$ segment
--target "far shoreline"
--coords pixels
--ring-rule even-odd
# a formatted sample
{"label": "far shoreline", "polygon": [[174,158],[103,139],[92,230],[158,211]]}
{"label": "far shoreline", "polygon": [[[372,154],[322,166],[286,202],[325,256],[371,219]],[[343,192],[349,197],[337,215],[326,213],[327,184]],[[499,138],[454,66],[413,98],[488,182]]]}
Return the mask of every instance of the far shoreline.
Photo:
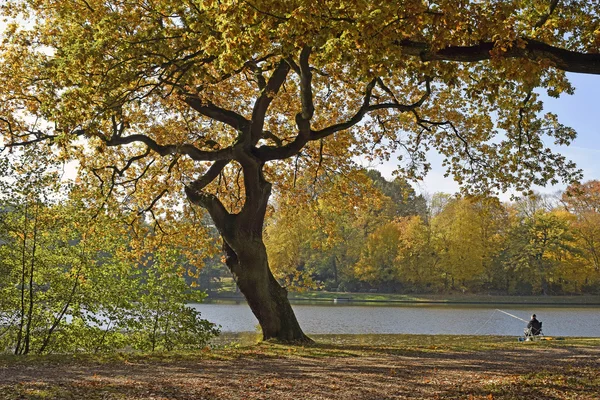
{"label": "far shoreline", "polygon": [[[443,295],[421,294],[396,294],[349,292],[325,292],[311,291],[313,292],[293,293],[288,296],[291,302],[296,304],[311,303],[356,304],[379,304],[434,305],[518,305],[529,306],[576,306],[580,307],[591,306],[600,306],[600,295],[560,296],[518,296],[471,294],[451,294]],[[233,301],[237,302],[246,300],[240,293],[227,292],[225,293],[210,293],[205,302]]]}

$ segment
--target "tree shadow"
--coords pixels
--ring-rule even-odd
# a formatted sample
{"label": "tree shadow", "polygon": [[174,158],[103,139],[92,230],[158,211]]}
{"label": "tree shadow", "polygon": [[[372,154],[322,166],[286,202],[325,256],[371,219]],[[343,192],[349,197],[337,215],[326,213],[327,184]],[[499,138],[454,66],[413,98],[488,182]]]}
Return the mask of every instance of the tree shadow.
{"label": "tree shadow", "polygon": [[599,398],[593,387],[594,375],[590,372],[585,375],[581,371],[595,371],[600,349],[580,348],[534,348],[507,350],[456,352],[347,345],[317,344],[306,350],[306,355],[264,353],[259,346],[253,356],[251,349],[238,358],[215,360],[203,358],[193,359],[175,359],[164,362],[112,362],[108,363],[74,362],[68,364],[26,365],[5,366],[0,371],[0,398],[40,399],[45,398],[100,398],[235,399],[288,399],[296,398],[335,399],[440,398],[464,398],[468,396],[484,399],[491,394],[497,398],[521,398],[554,399],[571,392],[583,398]]}

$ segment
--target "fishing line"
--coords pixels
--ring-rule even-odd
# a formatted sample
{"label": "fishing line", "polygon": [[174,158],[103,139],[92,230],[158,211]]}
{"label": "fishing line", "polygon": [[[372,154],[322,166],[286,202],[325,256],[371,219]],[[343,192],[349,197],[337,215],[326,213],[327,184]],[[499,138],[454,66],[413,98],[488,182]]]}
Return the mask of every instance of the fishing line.
{"label": "fishing line", "polygon": [[496,310],[494,310],[487,321],[478,328],[474,333],[474,335],[477,335],[491,320]]}
{"label": "fishing line", "polygon": [[494,315],[495,312],[498,311],[505,314],[510,316],[514,318],[528,323],[530,321],[525,320],[514,315],[499,309],[495,309],[490,316],[487,321],[478,328],[474,333],[474,335],[477,335],[491,320]]}
{"label": "fishing line", "polygon": [[530,322],[526,320],[509,313],[499,309],[497,309],[495,310],[505,314],[522,321],[527,323]]}

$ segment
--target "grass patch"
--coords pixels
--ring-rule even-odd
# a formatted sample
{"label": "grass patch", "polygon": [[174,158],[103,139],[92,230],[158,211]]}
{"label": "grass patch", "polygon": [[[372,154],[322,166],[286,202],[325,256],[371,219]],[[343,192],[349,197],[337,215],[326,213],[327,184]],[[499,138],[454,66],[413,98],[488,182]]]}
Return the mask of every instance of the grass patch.
{"label": "grass patch", "polygon": [[243,341],[238,341],[242,336],[232,334],[230,343],[206,348],[202,350],[163,352],[123,352],[103,354],[60,354],[17,356],[8,354],[0,355],[0,366],[15,365],[52,365],[77,364],[146,363],[172,363],[203,359],[208,360],[230,360],[242,358],[272,358],[293,356],[298,357],[323,357],[356,356],[384,353],[394,354],[399,351],[422,352],[470,352],[496,350],[517,350],[535,348],[559,348],[600,347],[600,338],[583,338],[569,337],[562,340],[543,340],[528,342],[518,342],[515,337],[503,336],[434,335],[388,334],[349,334],[337,335],[331,334],[311,335],[316,343],[300,346],[269,342],[257,342],[256,335],[249,334]]}
{"label": "grass patch", "polygon": [[[600,296],[596,295],[562,296],[518,296],[475,294],[401,294],[379,293],[334,292],[320,291],[307,291],[303,292],[291,292],[288,296],[292,302],[332,302],[337,299],[339,301],[375,303],[427,303],[454,304],[458,303],[471,304],[497,304],[574,305],[600,305]],[[232,299],[244,300],[243,295],[232,289],[209,293],[209,300]]]}
{"label": "grass patch", "polygon": [[547,304],[551,305],[558,304],[585,304],[596,305],[600,304],[600,296],[585,295],[579,296],[505,296],[473,294],[446,294],[442,295],[428,294],[413,295],[399,294],[370,293],[334,292],[316,291],[309,291],[300,293],[289,293],[290,300],[308,300],[321,301],[339,299],[350,299],[350,301],[363,302],[412,302],[455,303],[510,304]]}

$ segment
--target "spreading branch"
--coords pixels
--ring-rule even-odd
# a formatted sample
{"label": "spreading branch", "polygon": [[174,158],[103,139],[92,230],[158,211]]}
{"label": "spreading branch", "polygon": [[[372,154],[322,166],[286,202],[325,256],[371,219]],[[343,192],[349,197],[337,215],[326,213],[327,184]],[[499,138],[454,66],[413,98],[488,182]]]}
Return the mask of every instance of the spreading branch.
{"label": "spreading branch", "polygon": [[[336,133],[350,128],[356,125],[370,112],[382,109],[393,109],[402,113],[413,111],[420,107],[431,94],[430,78],[425,79],[426,91],[415,103],[409,104],[401,104],[394,100],[392,103],[371,104],[374,89],[380,79],[374,77],[367,85],[361,106],[352,117],[343,122],[335,124],[317,131],[310,129],[309,120],[305,120],[300,112],[296,117],[296,122],[299,129],[299,133],[293,141],[283,146],[278,147],[268,146],[262,146],[256,150],[256,154],[261,160],[266,161],[277,159],[284,159],[292,156],[298,153],[308,142],[323,139]],[[383,90],[390,89],[384,86]]]}
{"label": "spreading branch", "polygon": [[507,58],[527,58],[533,60],[539,60],[546,59],[551,61],[556,68],[569,72],[593,74],[600,74],[600,54],[588,53],[568,50],[550,45],[530,38],[523,38],[513,41],[512,46],[499,55],[491,55],[495,45],[494,41],[483,41],[477,44],[469,46],[450,46],[434,51],[428,43],[409,40],[399,40],[394,43],[401,47],[403,53],[420,57],[422,61],[430,61],[439,60],[463,62],[477,62],[490,59],[496,56]]}
{"label": "spreading branch", "polygon": [[[60,134],[51,134],[40,131],[25,131],[22,135],[13,134],[11,137],[11,141],[4,146],[8,148],[13,147],[21,147],[33,144],[47,141],[51,141],[58,138]],[[76,130],[70,133],[76,137],[85,135],[85,132],[82,130]],[[20,140],[22,141],[16,141],[16,139]]]}
{"label": "spreading branch", "polygon": [[367,85],[362,105],[354,115],[349,119],[341,123],[335,124],[321,130],[312,132],[312,136],[313,140],[324,138],[338,132],[351,128],[361,121],[366,114],[370,111],[370,102],[373,90],[377,82],[376,78],[370,81]]}
{"label": "spreading branch", "polygon": [[164,195],[168,193],[168,189],[165,188],[153,199],[148,207],[139,211],[138,214],[139,215],[145,214],[147,212],[152,212],[156,204]]}
{"label": "spreading branch", "polygon": [[134,134],[127,136],[114,135],[109,139],[105,140],[107,146],[117,146],[135,143],[144,143],[146,146],[162,156],[174,154],[185,155],[196,161],[204,161],[229,160],[233,158],[233,150],[231,146],[220,150],[210,151],[201,150],[191,144],[176,144],[160,145],[155,140],[144,134]]}
{"label": "spreading branch", "polygon": [[220,175],[224,168],[229,164],[230,160],[221,160],[214,163],[202,176],[191,183],[188,187],[195,191],[201,191]]}
{"label": "spreading branch", "polygon": [[189,184],[185,186],[185,192],[188,198],[193,204],[198,205],[206,209],[209,213],[218,227],[224,225],[223,221],[230,215],[225,208],[219,199],[214,195],[203,191],[204,188],[220,175],[223,170],[228,164],[230,160],[219,160],[214,163],[202,176]]}

